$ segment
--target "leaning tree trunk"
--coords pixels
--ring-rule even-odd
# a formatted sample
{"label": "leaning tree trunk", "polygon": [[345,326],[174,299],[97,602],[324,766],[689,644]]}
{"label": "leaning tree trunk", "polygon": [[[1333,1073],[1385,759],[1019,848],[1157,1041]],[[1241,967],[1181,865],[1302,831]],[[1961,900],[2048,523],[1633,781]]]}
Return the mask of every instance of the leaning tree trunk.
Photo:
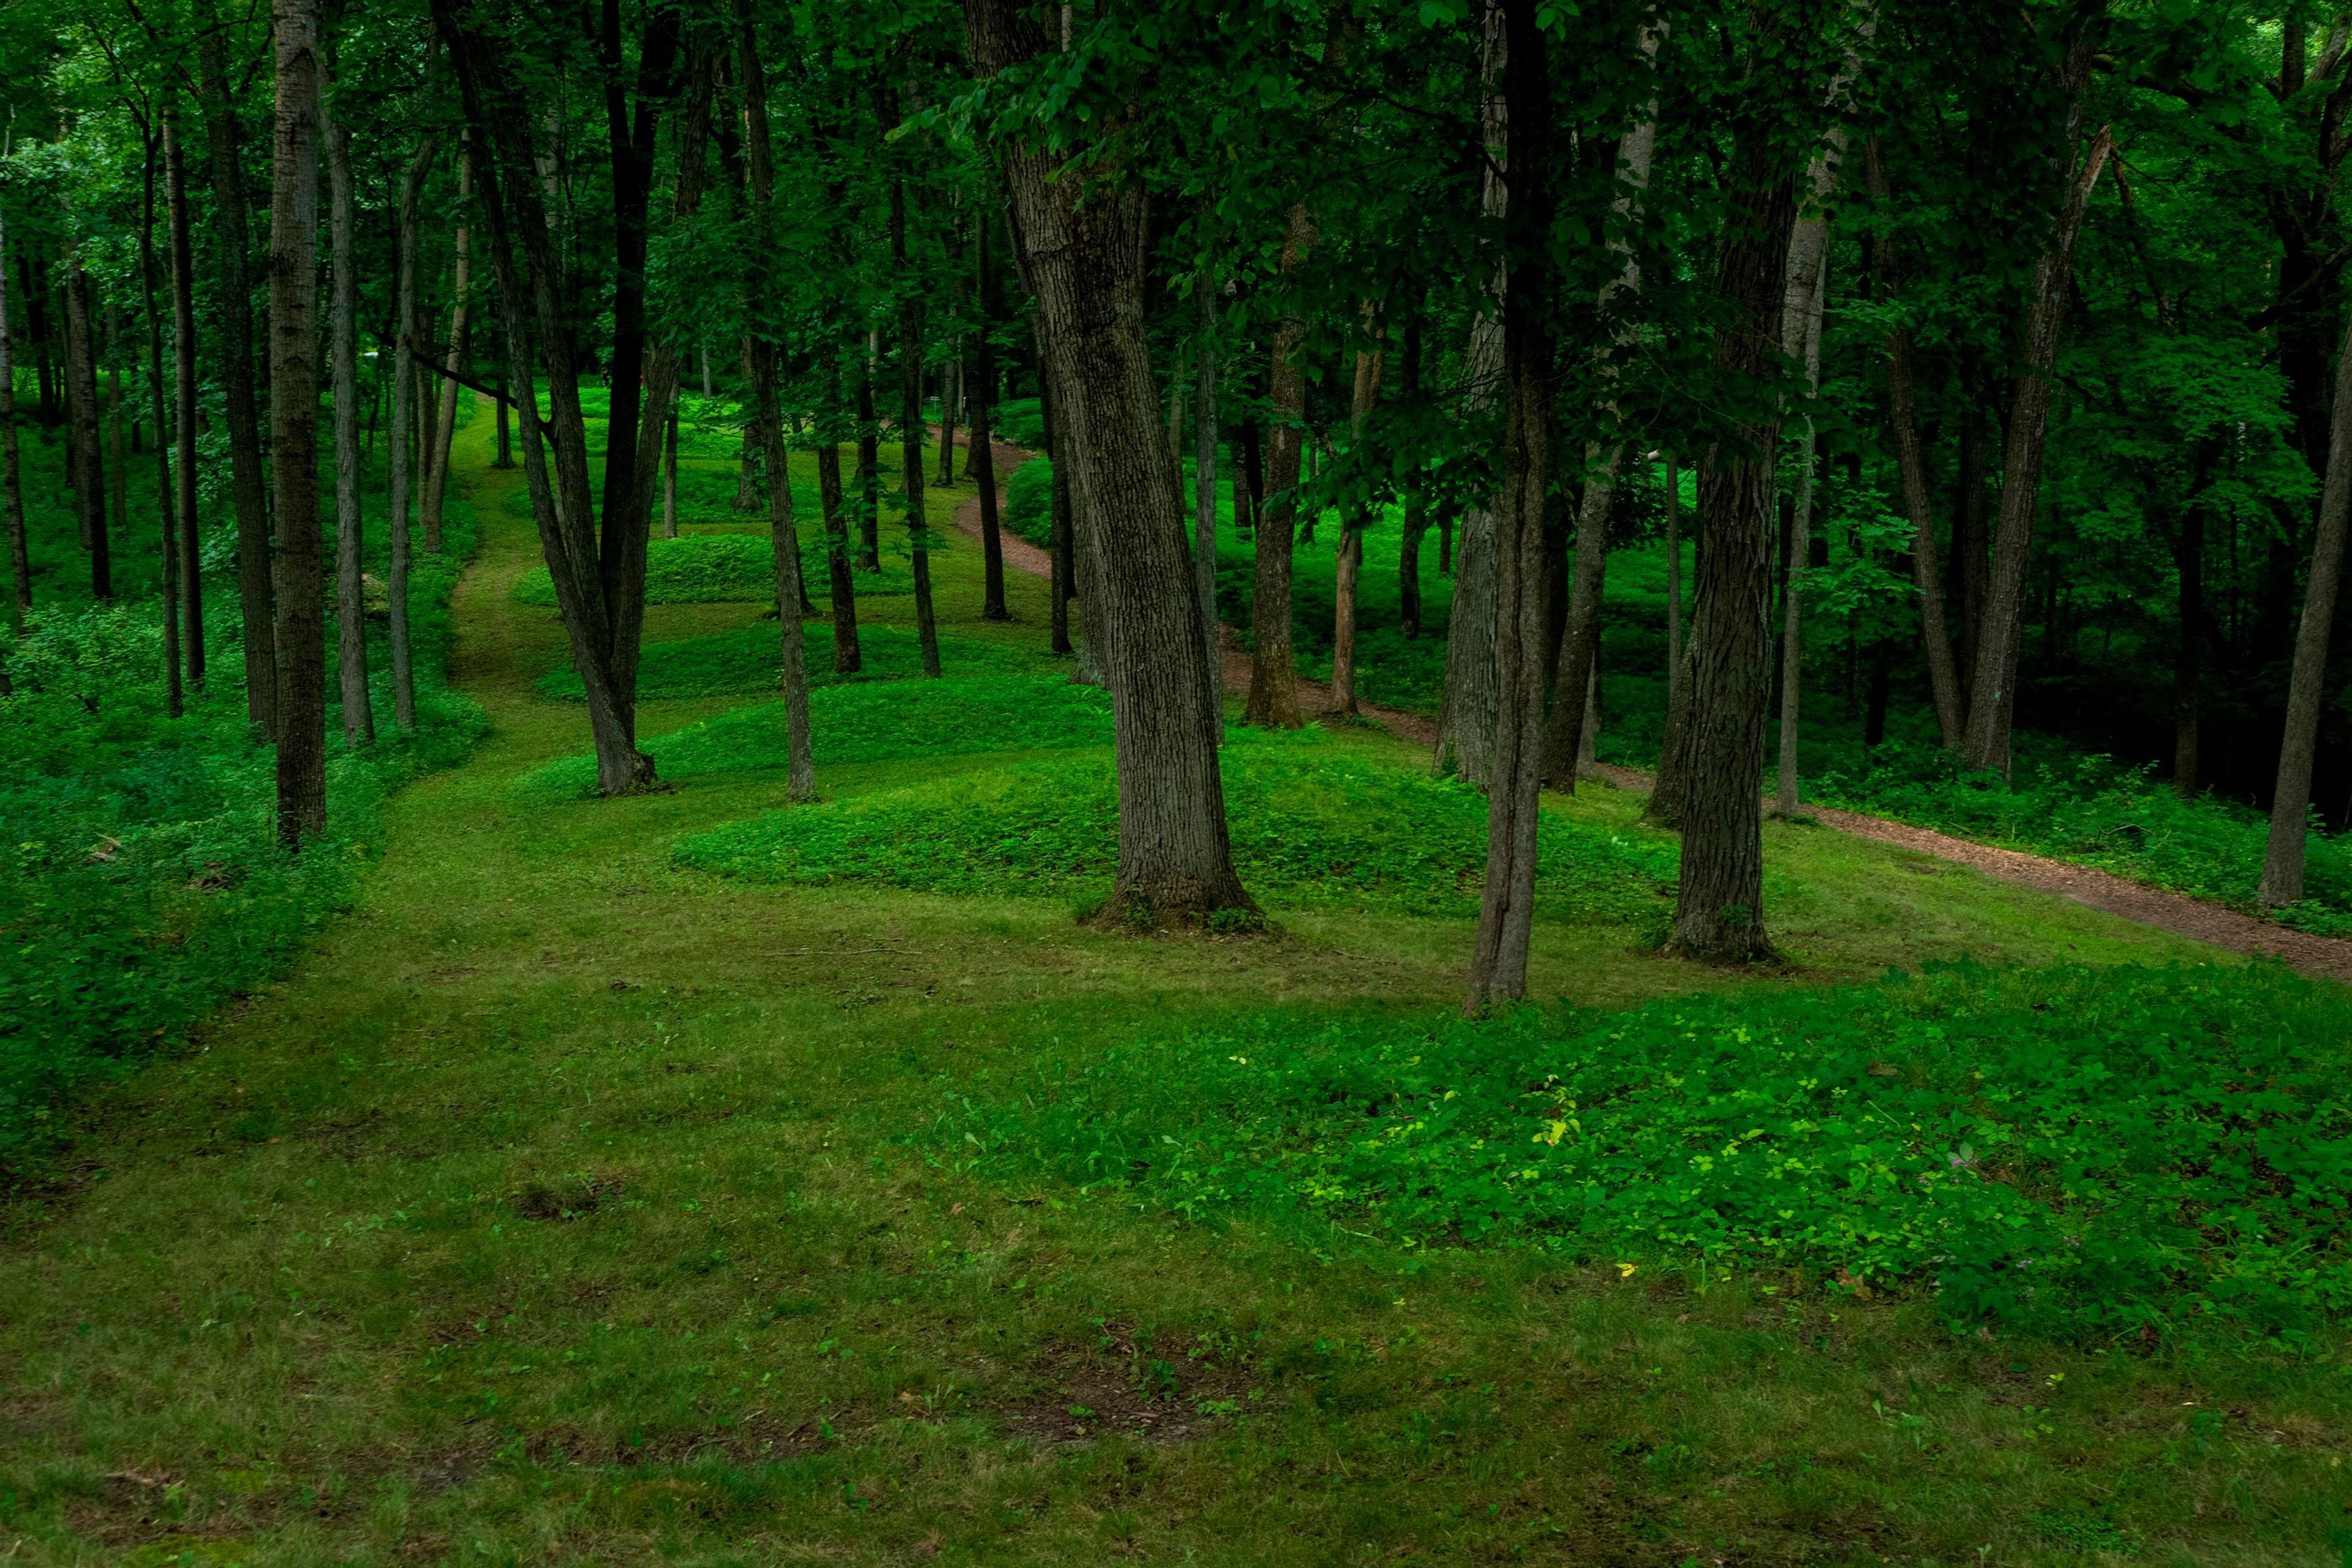
{"label": "leaning tree trunk", "polygon": [[[172,247],[176,466],[179,575],[184,665],[189,684],[201,688],[206,677],[206,646],[204,626],[197,485],[198,396],[194,255],[184,163],[173,115],[167,110],[162,119],[167,196]],[[8,380],[5,369],[0,367],[0,384]]]}
{"label": "leaning tree trunk", "polygon": [[1485,883],[1464,1011],[1472,1016],[1526,996],[1538,854],[1548,637],[1543,527],[1550,417],[1549,280],[1546,257],[1551,211],[1547,153],[1549,101],[1546,37],[1536,18],[1539,0],[1501,0],[1489,5],[1488,48],[1496,43],[1496,17],[1500,15],[1511,249],[1506,263],[1502,319],[1506,425],[1495,531],[1497,721],[1489,784],[1488,843]]}
{"label": "leaning tree trunk", "polygon": [[[436,416],[424,461],[424,476],[420,509],[425,549],[437,554],[442,549],[445,501],[454,435],[459,384],[453,375],[445,377],[436,402]],[[462,133],[457,167],[457,195],[461,212],[454,232],[453,296],[447,352],[449,370],[462,374],[469,356],[470,228],[463,211],[472,194],[470,142]]]}
{"label": "leaning tree trunk", "polygon": [[2352,510],[2352,330],[2347,330],[2344,349],[2338,358],[2326,471],[2303,616],[2296,639],[2271,820],[2258,896],[2265,908],[2280,908],[2302,900],[2311,785],[2326,685],[2326,668]]}
{"label": "leaning tree trunk", "polygon": [[[1292,576],[1305,418],[1305,380],[1298,356],[1307,332],[1304,321],[1287,314],[1276,326],[1270,352],[1270,400],[1273,416],[1266,480],[1271,500],[1257,515],[1252,605],[1252,677],[1245,707],[1245,722],[1255,726],[1287,729],[1302,724],[1297,698],[1292,635]],[[1286,274],[1302,267],[1318,237],[1313,221],[1303,202],[1291,205],[1280,259]]]}
{"label": "leaning tree trunk", "polygon": [[[2006,440],[2000,500],[1965,735],[1964,760],[1969,769],[2007,772],[2010,764],[2010,734],[2022,631],[2024,593],[2057,352],[2073,286],[2074,255],[2088,201],[2114,142],[2103,127],[2069,174],[2053,245],[2037,264],[2033,300],[2028,315]],[[2093,30],[2085,26],[2070,49],[2066,68],[2078,114],[2095,54]]]}
{"label": "leaning tree trunk", "polygon": [[12,576],[12,600],[16,626],[20,632],[32,604],[27,535],[21,489],[19,437],[13,377],[14,368],[6,279],[5,224],[0,221],[0,521],[5,523]]}
{"label": "leaning tree trunk", "polygon": [[761,331],[773,308],[766,281],[774,247],[772,211],[774,177],[764,70],[751,0],[735,0],[736,71],[743,99],[750,247],[745,257],[745,310],[754,326],[749,353],[758,427],[769,478],[769,508],[782,646],[782,683],[787,715],[788,792],[793,801],[804,801],[814,794],[813,755],[803,640],[798,609],[804,596],[779,384],[776,344]]}
{"label": "leaning tree trunk", "polygon": [[336,491],[337,544],[336,566],[339,676],[345,745],[372,746],[375,738],[367,663],[362,548],[356,322],[358,286],[356,274],[354,200],[349,156],[350,130],[321,110],[321,129],[330,172],[332,297],[331,317]]}
{"label": "leaning tree trunk", "polygon": [[272,572],[278,684],[277,779],[278,837],[290,851],[326,829],[324,626],[317,463],[318,364],[316,248],[320,70],[313,0],[273,0],[276,81],[269,281],[271,458],[275,530]]}
{"label": "leaning tree trunk", "polygon": [[[1234,868],[1220,778],[1220,717],[1209,700],[1211,686],[1183,544],[1167,518],[1177,476],[1159,422],[1156,393],[1142,329],[1150,261],[1145,197],[1109,166],[1070,171],[1066,153],[1025,141],[1001,149],[1019,245],[1057,376],[1069,395],[1056,400],[1062,447],[1070,467],[1087,566],[1104,615],[1088,628],[1103,640],[1112,696],[1120,816],[1118,870],[1104,921],[1206,919],[1223,910],[1255,910]],[[971,62],[982,79],[1046,51],[1046,37],[1018,0],[966,0],[966,21]]]}
{"label": "leaning tree trunk", "polygon": [[[409,509],[415,413],[414,396],[415,367],[412,334],[403,327],[394,348],[391,425],[387,445],[388,536],[389,561],[387,573],[388,637],[395,724],[401,734],[413,734],[417,725],[408,606],[408,593],[412,557]],[[404,324],[414,319],[416,288],[419,196],[433,154],[429,138],[414,153],[401,183],[397,217],[395,279],[396,321]]]}
{"label": "leaning tree trunk", "polygon": [[250,237],[238,126],[228,79],[222,28],[209,26],[197,32],[198,92],[206,118],[216,251],[216,289],[221,331],[220,383],[231,464],[244,669],[250,721],[275,733],[277,681],[269,551],[269,519],[254,373],[257,346],[251,303]]}

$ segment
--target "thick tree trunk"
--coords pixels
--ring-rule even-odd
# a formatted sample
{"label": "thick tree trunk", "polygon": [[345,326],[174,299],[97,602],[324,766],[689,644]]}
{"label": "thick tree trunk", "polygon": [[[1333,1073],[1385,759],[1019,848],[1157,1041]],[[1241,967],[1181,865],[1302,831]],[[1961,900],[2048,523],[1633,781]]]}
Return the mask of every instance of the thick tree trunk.
{"label": "thick tree trunk", "polygon": [[[161,572],[162,622],[167,716],[177,719],[184,711],[180,626],[180,563],[170,447],[166,386],[163,373],[163,326],[157,298],[157,263],[154,240],[160,131],[145,139],[140,238],[140,265],[152,411],[155,423],[156,495],[159,524],[158,556]],[[0,320],[0,336],[5,336],[5,320]]]}
{"label": "thick tree trunk", "polygon": [[88,277],[79,264],[78,242],[69,239],[65,249],[69,418],[77,479],[76,498],[84,546],[88,552],[92,597],[102,602],[112,597],[110,548],[106,501],[105,463],[96,370],[96,352]]}
{"label": "thick tree trunk", "polygon": [[2179,632],[2175,671],[2175,736],[2174,788],[2180,799],[2192,799],[2200,791],[2200,741],[2201,705],[2201,660],[2205,618],[2203,573],[2205,546],[2205,510],[2202,501],[2192,497],[2182,516],[2178,556]]}
{"label": "thick tree trunk", "polygon": [[271,458],[275,529],[272,579],[278,684],[277,779],[278,837],[289,851],[322,833],[326,826],[324,630],[316,429],[319,400],[316,251],[320,72],[313,0],[273,0],[276,83],[269,279]]}
{"label": "thick tree trunk", "polygon": [[[1762,405],[1709,447],[1699,468],[1699,505],[1706,538],[1696,571],[1696,599],[1680,745],[1680,820],[1684,834],[1679,897],[1668,949],[1684,956],[1744,963],[1771,955],[1763,919],[1759,781],[1770,683],[1769,608],[1774,537],[1773,458],[1780,429],[1777,408]],[[1794,174],[1776,173],[1769,131],[1753,121],[1738,128],[1735,156],[1742,174],[1718,269],[1718,288],[1731,311],[1715,356],[1719,374],[1734,384],[1766,383],[1778,366],[1789,242],[1796,210]]]}
{"label": "thick tree trunk", "polygon": [[[822,517],[827,542],[829,586],[834,637],[834,669],[838,675],[859,671],[862,663],[839,447],[829,426],[815,453]],[[836,354],[828,350],[828,377],[834,409],[839,409],[841,390]]]}
{"label": "thick tree trunk", "polygon": [[320,119],[330,175],[332,295],[331,319],[335,452],[337,540],[336,569],[339,675],[345,745],[373,745],[376,733],[370,699],[365,628],[357,359],[357,299],[354,198],[349,156],[350,131],[322,110]]}
{"label": "thick tree trunk", "polygon": [[19,436],[15,392],[5,221],[0,221],[0,521],[6,529],[12,579],[12,602],[15,624],[20,632],[32,605],[28,541],[21,488]]}
{"label": "thick tree trunk", "polygon": [[1546,260],[1551,207],[1547,161],[1549,107],[1546,37],[1537,20],[1538,0],[1503,0],[1489,5],[1488,47],[1493,51],[1500,16],[1510,237],[1502,302],[1503,375],[1506,422],[1495,534],[1497,721],[1489,784],[1488,841],[1486,877],[1464,1011],[1472,1016],[1525,997],[1532,926],[1540,800],[1548,626],[1544,593],[1544,509],[1550,421],[1549,277]]}
{"label": "thick tree trunk", "polygon": [[[798,607],[804,600],[799,542],[793,511],[774,342],[755,329],[748,348],[757,419],[769,479],[769,515],[778,598],[782,679],[787,721],[788,789],[791,800],[804,801],[814,794],[813,753],[803,640]],[[745,257],[745,314],[758,328],[772,312],[767,280],[776,242],[772,214],[774,177],[764,70],[751,0],[734,0],[737,84],[743,96],[750,247]],[[919,493],[919,465],[913,474]]]}
{"label": "thick tree trunk", "polygon": [[[444,509],[455,426],[459,384],[452,377],[445,379],[437,396],[435,420],[425,461],[425,475],[420,507],[425,549],[437,554],[443,547]],[[450,370],[463,372],[469,357],[470,226],[464,215],[464,205],[472,199],[471,140],[462,141],[457,167],[460,214],[454,234],[453,296],[447,363]],[[628,426],[615,423],[609,428],[625,429]],[[614,413],[619,414],[617,394]]]}
{"label": "thick tree trunk", "polygon": [[1677,454],[1670,449],[1664,455],[1664,531],[1666,563],[1667,662],[1665,675],[1670,709],[1679,674],[1682,637],[1682,592],[1680,519],[1680,471]]}
{"label": "thick tree trunk", "polygon": [[[1167,500],[1177,484],[1157,416],[1155,386],[1142,330],[1149,252],[1146,200],[1108,167],[1072,178],[1065,153],[1018,142],[1001,150],[1026,275],[1039,310],[1053,373],[1069,395],[1055,401],[1089,575],[1104,614],[1088,628],[1103,641],[1112,695],[1120,816],[1118,874],[1101,919],[1120,923],[1207,918],[1226,910],[1255,910],[1233,865],[1219,769],[1220,716],[1208,700],[1212,687],[1181,539],[1168,525]],[[1045,51],[1045,37],[1016,0],[966,0],[971,62],[982,78]]]}
{"label": "thick tree trunk", "polygon": [[[2057,351],[2072,287],[2074,248],[2090,196],[2113,144],[2108,130],[2101,129],[2070,171],[2053,244],[2037,265],[2034,297],[2028,316],[2005,446],[2003,481],[1969,710],[1963,755],[1967,767],[2007,773],[2010,763],[2010,734],[2022,627],[2023,597]],[[2069,50],[2067,70],[2078,108],[2094,57],[2094,31],[2085,25]]]}
{"label": "thick tree trunk", "polygon": [[[394,346],[391,424],[387,443],[388,638],[396,729],[404,736],[415,732],[416,718],[408,604],[412,551],[409,509],[415,423],[414,338],[403,329]],[[419,196],[433,156],[430,139],[419,144],[404,173],[400,188],[396,234],[395,321],[404,324],[414,319],[416,288]],[[503,396],[499,405],[502,429],[508,406]]]}
{"label": "thick tree trunk", "polygon": [[269,552],[269,518],[255,383],[256,335],[251,306],[250,237],[239,135],[228,79],[222,28],[215,25],[198,30],[198,93],[206,119],[216,252],[216,283],[222,342],[220,374],[236,525],[236,551],[243,657],[249,721],[275,733],[277,682]]}
{"label": "thick tree trunk", "polygon": [[197,472],[198,411],[194,250],[184,163],[173,115],[167,111],[163,119],[163,140],[172,250],[174,370],[174,428],[177,455],[176,469],[179,574],[184,656],[188,683],[200,689],[206,679],[206,647],[203,613]]}
{"label": "thick tree trunk", "polygon": [[2279,908],[2302,900],[2312,776],[2325,693],[2326,668],[2352,510],[2352,331],[2348,331],[2336,369],[2326,465],[2303,616],[2296,638],[2271,821],[2258,896],[2264,908]]}
{"label": "thick tree trunk", "polygon": [[992,447],[992,403],[995,394],[996,367],[990,334],[995,306],[989,215],[984,207],[975,217],[974,250],[975,290],[981,326],[974,338],[971,387],[968,396],[971,421],[965,469],[978,494],[983,552],[983,619],[999,622],[1010,619],[1005,597],[1003,555]]}
{"label": "thick tree trunk", "polygon": [[[622,0],[601,0],[598,41],[602,58],[614,228],[614,265],[611,300],[614,333],[607,381],[609,400],[599,565],[614,616],[613,633],[616,676],[633,701],[643,606],[653,471],[661,447],[661,425],[644,416],[649,405],[657,416],[678,377],[676,345],[667,347],[665,388],[653,386],[646,360],[646,300],[650,205],[660,109],[675,90],[682,12],[670,6],[643,7],[633,114],[622,37]],[[683,170],[681,183],[699,184],[700,170]],[[781,467],[771,467],[773,486],[787,485]]]}
{"label": "thick tree trunk", "polygon": [[[1305,419],[1305,381],[1298,355],[1307,331],[1303,321],[1287,315],[1276,324],[1270,353],[1270,400],[1273,416],[1265,483],[1271,499],[1260,512],[1255,535],[1252,617],[1252,677],[1245,707],[1245,721],[1255,726],[1289,729],[1303,723],[1297,700],[1292,634],[1292,577]],[[1286,274],[1303,265],[1318,236],[1306,205],[1297,202],[1289,210],[1280,264]]]}

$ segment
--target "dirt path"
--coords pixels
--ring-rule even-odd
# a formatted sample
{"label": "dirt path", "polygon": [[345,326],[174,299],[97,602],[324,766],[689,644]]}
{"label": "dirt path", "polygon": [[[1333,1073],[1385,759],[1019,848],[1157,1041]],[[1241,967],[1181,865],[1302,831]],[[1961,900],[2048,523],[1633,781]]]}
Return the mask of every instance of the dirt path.
{"label": "dirt path", "polygon": [[[2304,973],[2352,984],[2352,941],[2324,937],[2281,927],[2201,900],[2155,889],[2115,874],[2031,854],[1989,846],[1909,825],[1827,807],[1808,807],[1811,816],[1826,827],[1975,869],[1990,877],[2057,896],[2095,910],[2241,953],[2276,956]],[[1402,739],[1433,749],[1436,725],[1423,715],[1359,704],[1359,716],[1380,723]],[[1041,577],[1050,577],[1049,554],[1006,531],[1003,537],[1007,566]],[[1222,674],[1226,690],[1245,694],[1252,679],[1250,655],[1232,646],[1235,633],[1227,626]],[[1299,709],[1307,717],[1327,717],[1333,711],[1328,686],[1302,678],[1296,682]],[[1599,770],[1604,781],[1621,789],[1646,793],[1654,775],[1639,770],[1605,766]],[[998,474],[1007,476],[1033,454],[998,442],[993,450]],[[977,540],[981,530],[976,495],[958,508],[956,526]]]}

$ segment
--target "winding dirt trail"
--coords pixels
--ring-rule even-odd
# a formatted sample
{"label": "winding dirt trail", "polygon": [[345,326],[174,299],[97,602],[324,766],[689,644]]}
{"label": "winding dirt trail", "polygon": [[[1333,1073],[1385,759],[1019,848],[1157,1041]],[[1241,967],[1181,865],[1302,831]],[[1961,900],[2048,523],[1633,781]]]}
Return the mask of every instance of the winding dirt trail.
{"label": "winding dirt trail", "polygon": [[[1983,844],[1898,822],[1827,807],[1807,806],[1805,812],[1824,827],[1969,868],[1995,879],[2065,899],[2089,908],[2243,954],[2275,956],[2304,973],[2352,985],[2352,941],[2325,937],[2282,927],[2207,901],[2150,887],[2102,870]],[[1359,703],[1358,716],[1381,724],[1402,739],[1434,748],[1435,724],[1422,715]],[[1049,579],[1050,555],[1008,531],[1002,536],[1007,567]],[[1250,656],[1234,646],[1234,633],[1228,626],[1222,674],[1226,690],[1245,694],[1251,679]],[[1296,687],[1301,713],[1318,718],[1333,711],[1328,686],[1299,677]],[[1603,782],[1621,789],[1646,794],[1654,776],[1644,771],[1603,765],[1598,771]],[[1034,454],[996,442],[993,450],[997,474],[1005,478]],[[976,540],[982,535],[977,495],[960,505],[954,521],[960,530]]]}

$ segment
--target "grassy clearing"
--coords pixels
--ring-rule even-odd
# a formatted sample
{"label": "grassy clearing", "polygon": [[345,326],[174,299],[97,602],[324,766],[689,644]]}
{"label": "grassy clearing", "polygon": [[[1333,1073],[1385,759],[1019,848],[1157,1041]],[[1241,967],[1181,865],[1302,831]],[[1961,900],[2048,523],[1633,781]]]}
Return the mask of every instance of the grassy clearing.
{"label": "grassy clearing", "polygon": [[[1466,921],[1330,905],[1290,909],[1276,937],[1207,943],[1094,933],[1046,900],[748,883],[676,868],[670,845],[774,804],[776,774],[753,764],[619,803],[517,795],[522,775],[586,748],[584,715],[533,689],[565,656],[552,616],[509,595],[537,551],[513,476],[486,474],[475,442],[459,468],[487,530],[450,665],[493,729],[467,766],[422,780],[389,803],[383,861],[295,972],[209,1024],[184,1058],[150,1066],[97,1110],[68,1178],[0,1210],[0,1526],[14,1563],[1467,1563],[2192,1564],[2336,1568],[2351,1405],[2333,1339],[2277,1350],[2188,1335],[2155,1345],[1954,1334],[1932,1305],[1898,1292],[1861,1301],[1809,1274],[1584,1267],[1534,1247],[1425,1247],[1241,1205],[1193,1223],[1148,1191],[1084,1186],[1044,1168],[975,1169],[953,1117],[1016,1101],[1052,1063],[1118,1082],[1136,1040],[1215,1039],[1282,1015],[1446,1034],[1469,949]],[[1774,823],[1769,915],[1797,971],[1743,979],[1630,952],[1625,928],[1538,923],[1534,989],[1582,1009],[1794,1004],[1822,985],[1968,955],[2013,964],[2214,962],[2193,945],[1888,848]],[[958,763],[921,755],[825,765],[820,785],[843,802],[929,783]],[[976,552],[942,558],[941,622],[981,636]],[[657,606],[656,639],[722,631],[751,605]],[[1633,803],[1605,788],[1556,805],[1561,821],[1626,832]],[[1400,770],[1419,759],[1374,732],[1344,732],[1328,749]],[[648,702],[648,734],[719,716],[724,699]],[[1044,593],[1016,579],[1013,637],[1043,640]]]}
{"label": "grassy clearing", "polygon": [[[640,700],[772,693],[780,688],[782,663],[779,631],[772,616],[736,629],[696,637],[648,642],[643,648],[639,684]],[[861,669],[849,675],[836,674],[833,668],[833,633],[830,622],[809,622],[801,626],[805,665],[812,686],[908,679],[921,674],[919,640],[912,627],[880,625],[860,627]],[[1006,642],[943,633],[938,640],[943,673],[963,676],[983,671],[1017,676],[1048,667],[1038,650]],[[584,702],[584,685],[575,671],[564,668],[543,674],[534,685],[541,696]]]}

